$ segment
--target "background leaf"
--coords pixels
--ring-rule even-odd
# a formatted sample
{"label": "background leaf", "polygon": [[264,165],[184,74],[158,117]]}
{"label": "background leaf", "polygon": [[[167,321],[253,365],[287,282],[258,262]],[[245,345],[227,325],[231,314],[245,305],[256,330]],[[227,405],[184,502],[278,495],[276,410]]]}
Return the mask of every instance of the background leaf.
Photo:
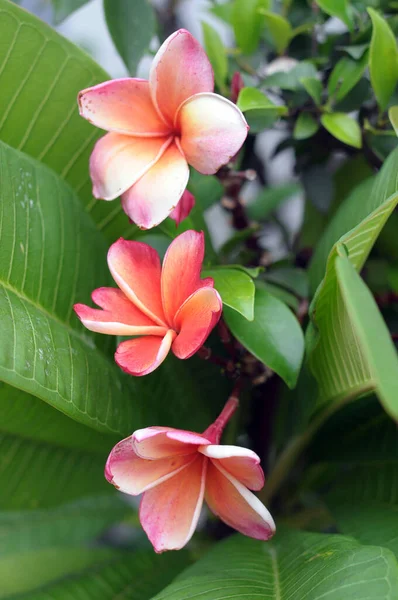
{"label": "background leaf", "polygon": [[278,53],[282,54],[289,44],[292,34],[292,28],[288,20],[278,14],[265,10],[261,10],[261,14],[263,15],[266,25],[271,35],[273,43]]}
{"label": "background leaf", "polygon": [[346,0],[316,0],[316,2],[324,12],[331,16],[337,17],[338,18],[345,23],[350,30],[353,28],[353,25],[349,7],[349,2]]}
{"label": "background leaf", "polygon": [[313,136],[319,129],[319,125],[315,119],[308,113],[302,112],[299,116],[297,120],[294,128],[293,135],[294,139],[299,140],[306,139]]}
{"label": "background leaf", "polygon": [[221,39],[217,31],[212,26],[205,22],[202,22],[202,27],[204,39],[204,47],[213,68],[216,85],[225,95],[226,91],[225,83],[228,72],[228,61],[225,48]]}
{"label": "background leaf", "polygon": [[262,21],[259,17],[258,11],[260,8],[267,9],[269,6],[269,0],[234,0],[231,17],[233,27],[236,39],[238,45],[245,54],[251,54],[257,47],[260,37],[262,26]]}
{"label": "background leaf", "polygon": [[398,56],[397,43],[394,35],[385,19],[374,10],[368,7],[368,12],[371,18],[373,27],[369,59],[369,69],[372,86],[379,104],[381,111],[385,110],[392,95],[396,87],[398,79]]}
{"label": "background leaf", "polygon": [[321,115],[321,123],[335,138],[349,145],[360,149],[362,145],[361,132],[360,128],[356,120],[349,116],[343,113],[329,113]]}

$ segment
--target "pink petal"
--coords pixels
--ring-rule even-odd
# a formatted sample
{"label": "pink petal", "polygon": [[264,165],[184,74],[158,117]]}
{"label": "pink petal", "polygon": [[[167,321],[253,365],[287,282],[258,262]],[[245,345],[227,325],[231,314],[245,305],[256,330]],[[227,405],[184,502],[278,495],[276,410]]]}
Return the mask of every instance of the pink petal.
{"label": "pink petal", "polygon": [[214,88],[214,77],[212,68],[205,52],[197,40],[187,30],[181,29],[168,37],[158,51],[151,66],[149,80],[153,102],[166,123],[173,125],[176,112],[181,103],[193,95],[202,92],[212,92]]}
{"label": "pink petal", "polygon": [[108,252],[108,265],[115,282],[133,304],[151,320],[162,327],[166,326],[161,297],[161,268],[160,259],[155,249],[144,243],[135,241],[128,241],[121,238],[111,246]]}
{"label": "pink petal", "polygon": [[177,226],[188,216],[195,205],[195,198],[193,194],[186,189],[174,210],[170,213],[169,217],[175,221]]}
{"label": "pink petal", "polygon": [[194,459],[195,455],[164,458],[157,460],[144,460],[136,455],[133,448],[132,437],[130,436],[117,444],[112,450],[107,461],[105,469],[105,475],[109,482],[111,483],[121,491],[131,495],[137,495],[161,483],[174,476],[183,469],[187,467]]}
{"label": "pink petal", "polygon": [[199,452],[212,459],[222,466],[225,470],[242,484],[252,490],[260,490],[264,484],[264,474],[260,464],[260,458],[252,451],[248,449],[236,446],[226,445],[215,445],[211,444],[199,449]]}
{"label": "pink petal", "polygon": [[179,333],[173,343],[172,348],[173,352],[178,358],[185,359],[190,357],[203,345],[211,331],[217,323],[221,315],[222,309],[222,301],[218,293],[215,289],[208,287],[204,287],[193,293],[185,302],[177,312],[174,320],[175,328]]}
{"label": "pink petal", "polygon": [[181,133],[180,145],[188,163],[201,173],[206,174],[214,174],[238,152],[246,139],[248,131],[248,126],[242,113],[238,107],[227,99],[212,93],[204,93],[195,96],[187,100],[180,108],[177,117],[177,126]]}
{"label": "pink petal", "polygon": [[165,359],[170,349],[173,340],[175,336],[175,331],[169,330],[164,338],[153,336],[141,337],[123,342],[119,345],[115,354],[115,360],[122,370],[134,376],[141,376],[149,374],[157,368]]}
{"label": "pink petal", "polygon": [[275,532],[275,524],[269,512],[256,496],[218,464],[218,462],[210,460],[208,467],[208,473],[206,483],[206,501],[212,511],[216,515],[228,525],[247,536],[262,540],[269,540]]}
{"label": "pink petal", "polygon": [[172,131],[158,115],[151,98],[149,82],[141,79],[126,78],[122,79],[111,80],[79,92],[78,99],[80,114],[91,123],[105,130],[124,134],[148,137],[156,137],[168,135]]}
{"label": "pink petal", "polygon": [[167,328],[158,326],[138,309],[125,295],[121,290],[113,288],[99,288],[93,292],[92,297],[93,301],[104,310],[95,309],[82,304],[77,304],[73,307],[75,311],[85,327],[92,331],[114,335],[153,335],[164,336],[167,332]]}
{"label": "pink petal", "polygon": [[213,287],[213,279],[200,280],[200,276],[204,255],[204,237],[203,232],[200,233],[192,230],[188,230],[177,237],[170,245],[164,258],[161,279],[161,288],[164,312],[169,322],[172,324],[177,311],[189,296],[198,289],[205,286]]}
{"label": "pink petal", "polygon": [[175,208],[179,202],[188,182],[189,176],[189,170],[187,162],[175,144],[171,144],[161,157],[139,181],[123,194],[122,199],[123,209],[133,222],[143,229],[149,229],[161,223]]}
{"label": "pink petal", "polygon": [[90,175],[93,182],[93,196],[107,200],[113,200],[127,190],[155,164],[164,153],[171,142],[172,138],[161,137],[157,138],[137,138],[112,132],[107,134],[98,140],[90,157]]}
{"label": "pink petal", "polygon": [[173,477],[145,493],[141,502],[139,515],[142,526],[146,533],[156,552],[181,549],[191,538],[195,530],[200,514],[203,502],[207,462],[205,458],[197,457],[190,465]]}
{"label": "pink petal", "polygon": [[205,436],[193,432],[166,427],[149,427],[147,428],[135,431],[132,437],[134,449],[137,455],[143,458],[151,460],[173,456],[191,454],[197,451],[198,447],[210,443]]}

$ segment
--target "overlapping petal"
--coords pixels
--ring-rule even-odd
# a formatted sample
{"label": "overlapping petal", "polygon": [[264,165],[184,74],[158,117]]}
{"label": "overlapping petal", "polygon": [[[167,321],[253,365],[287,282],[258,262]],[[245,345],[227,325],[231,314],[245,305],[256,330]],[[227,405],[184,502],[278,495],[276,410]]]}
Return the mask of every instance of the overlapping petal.
{"label": "overlapping petal", "polygon": [[175,330],[179,332],[172,346],[173,353],[179,358],[186,359],[192,356],[203,344],[221,316],[222,308],[222,301],[218,293],[214,288],[204,287],[193,293],[184,303],[177,312],[174,321]]}
{"label": "overlapping petal", "polygon": [[144,137],[156,137],[168,135],[171,130],[160,117],[152,102],[149,84],[146,80],[131,78],[125,78],[108,81],[82,91],[78,95],[80,114],[94,125],[108,131]]}
{"label": "overlapping petal", "polygon": [[187,30],[181,29],[167,38],[158,51],[152,63],[149,80],[153,102],[166,123],[173,125],[175,115],[180,104],[193,95],[202,92],[212,92],[214,87],[214,77],[212,68],[205,52],[197,40]]}
{"label": "overlapping petal", "polygon": [[260,490],[264,484],[264,474],[260,464],[260,458],[252,451],[243,447],[227,445],[217,445],[211,444],[198,449],[200,452],[214,461],[226,470],[231,475],[246,487],[252,490]]}
{"label": "overlapping petal", "polygon": [[74,309],[80,319],[87,329],[100,333],[125,336],[130,335],[153,335],[164,336],[167,332],[167,328],[158,326],[148,317],[141,312],[125,295],[121,290],[113,288],[99,288],[93,292],[92,299],[102,310],[89,307],[83,304],[75,304]]}
{"label": "overlapping petal", "polygon": [[111,132],[99,139],[96,144],[90,158],[90,173],[93,184],[93,196],[107,200],[112,200],[116,198],[128,189],[152,167],[164,153],[172,140],[164,137],[152,138],[137,138],[117,133]]}
{"label": "overlapping petal", "polygon": [[195,198],[193,194],[187,190],[185,190],[180,200],[175,208],[168,216],[175,221],[177,226],[188,216],[195,205]]}
{"label": "overlapping petal", "polygon": [[196,528],[203,502],[206,476],[207,460],[199,455],[189,465],[171,478],[146,492],[142,498],[139,515],[141,523],[156,552],[181,549],[191,538]]}
{"label": "overlapping petal", "polygon": [[270,513],[257,497],[216,462],[209,462],[206,484],[206,501],[212,511],[224,522],[238,531],[255,539],[268,540],[275,533],[275,524]]}
{"label": "overlapping petal", "polygon": [[206,174],[213,174],[222,166],[227,163],[240,149],[247,136],[248,126],[240,109],[230,101],[216,94],[203,93],[194,96],[187,100],[180,108],[176,117],[176,125],[181,133],[180,144],[188,163],[201,173]]}
{"label": "overlapping petal", "polygon": [[115,361],[123,370],[131,375],[138,376],[147,375],[156,369],[165,359],[170,349],[173,340],[176,334],[173,330],[168,330],[167,334],[163,337],[153,336],[147,336],[125,341],[119,345],[115,354]]}
{"label": "overlapping petal", "polygon": [[206,437],[201,434],[183,430],[167,427],[150,427],[135,431],[132,437],[134,450],[137,455],[145,459],[154,460],[174,456],[191,454],[197,451],[199,446],[210,444]]}
{"label": "overlapping petal", "polygon": [[204,255],[204,234],[189,230],[178,236],[170,245],[165,255],[163,262],[161,281],[161,289],[163,306],[165,315],[169,323],[172,323],[178,310],[189,296],[198,289],[204,285],[212,287],[212,281],[209,277],[207,280],[201,280],[200,277]]}
{"label": "overlapping petal", "polygon": [[122,199],[123,209],[133,222],[143,229],[149,229],[157,225],[165,219],[177,206],[187,185],[189,177],[189,170],[186,160],[173,142],[161,157],[139,181],[123,194]]}
{"label": "overlapping petal", "polygon": [[189,465],[194,460],[195,456],[179,456],[168,458],[164,458],[154,461],[145,460],[137,456],[133,450],[132,441],[132,436],[119,442],[113,449],[108,459],[105,469],[105,475],[109,482],[111,483],[121,491],[136,496],[174,476]]}
{"label": "overlapping petal", "polygon": [[114,280],[130,301],[155,323],[163,327],[166,325],[161,298],[161,265],[159,256],[155,249],[144,243],[125,240],[121,238],[111,246],[108,253],[108,265]]}

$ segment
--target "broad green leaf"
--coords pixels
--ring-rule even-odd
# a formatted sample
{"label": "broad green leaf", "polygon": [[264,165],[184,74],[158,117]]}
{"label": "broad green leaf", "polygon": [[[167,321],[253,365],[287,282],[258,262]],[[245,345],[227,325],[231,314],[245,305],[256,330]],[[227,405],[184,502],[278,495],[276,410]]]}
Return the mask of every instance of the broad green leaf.
{"label": "broad green leaf", "polygon": [[288,46],[292,36],[292,28],[289,21],[280,15],[266,10],[260,10],[259,12],[263,15],[266,25],[270,33],[274,45],[278,53],[282,54]]}
{"label": "broad green leaf", "polygon": [[389,109],[389,118],[392,125],[396,134],[398,135],[398,106],[394,106]]}
{"label": "broad green leaf", "polygon": [[206,555],[185,571],[170,585],[152,600],[185,600],[196,598],[203,600],[221,600],[232,598],[290,600],[294,599],[319,600],[326,598],[330,600],[395,600],[398,593],[398,569],[394,555],[389,550],[375,546],[363,546],[351,538],[337,535],[301,532],[280,528],[274,539],[266,543],[240,536],[234,536],[218,544]]}
{"label": "broad green leaf", "polygon": [[263,24],[258,12],[259,9],[265,9],[269,8],[270,0],[234,0],[232,10],[232,23],[237,43],[244,54],[251,54],[257,49]]}
{"label": "broad green leaf", "polygon": [[356,148],[361,148],[362,144],[361,130],[357,121],[348,115],[341,113],[328,113],[321,116],[321,123],[335,138],[347,144]]}
{"label": "broad green leaf", "polygon": [[262,83],[263,86],[268,88],[277,87],[287,90],[296,91],[304,88],[303,80],[307,78],[317,78],[318,73],[316,68],[310,61],[302,61],[294,67],[289,72],[278,72],[266,77]]}
{"label": "broad green leaf", "polygon": [[[359,237],[355,260],[359,260],[357,264],[359,270],[365,261],[372,246],[394,206],[394,201],[391,203],[387,202],[385,208],[389,207],[386,212],[381,207],[388,199],[398,191],[398,184],[396,176],[398,169],[398,150],[395,150],[386,161],[378,175],[367,179],[353,190],[351,194],[341,204],[332,220],[329,224],[320,242],[317,247],[310,265],[309,274],[312,295],[324,276],[328,256],[334,245],[342,236],[349,235],[356,236],[356,229],[364,220],[364,230],[368,221],[378,226],[374,229],[370,229],[364,238]],[[380,217],[376,216],[380,208]],[[366,239],[366,243],[360,244],[359,243]],[[372,216],[375,212],[375,222]]]}
{"label": "broad green leaf", "polygon": [[312,136],[319,130],[319,124],[310,113],[301,112],[295,124],[293,132],[293,139],[300,140],[307,139]]}
{"label": "broad green leaf", "polygon": [[226,89],[225,83],[228,72],[228,62],[225,48],[221,39],[217,31],[212,26],[205,22],[202,22],[202,27],[204,39],[204,47],[213,68],[215,81],[219,89],[225,93]]}
{"label": "broad green leaf", "polygon": [[291,389],[295,386],[302,362],[304,350],[304,342],[302,330],[296,318],[288,307],[278,299],[263,289],[257,289],[255,294],[254,313],[254,320],[249,322],[236,312],[226,306],[224,310],[224,316],[227,324],[233,334],[241,343],[246,348],[259,360],[279,375]]}
{"label": "broad green leaf", "polygon": [[371,8],[368,8],[368,12],[371,18],[373,27],[369,59],[369,67],[371,83],[381,110],[385,110],[398,82],[398,56],[397,43],[394,35],[385,19],[381,15]]}
{"label": "broad green leaf", "polygon": [[135,0],[132,2],[129,0],[104,0],[104,8],[107,24],[114,43],[119,53],[127,67],[131,75],[135,77],[139,61],[148,50],[151,40],[155,33],[155,28],[156,24],[154,11],[148,0]]}
{"label": "broad green leaf", "polygon": [[321,104],[322,94],[323,89],[322,82],[318,78],[314,77],[305,77],[301,79],[301,82],[307,92],[311,97],[316,105],[318,106]]}
{"label": "broad green leaf", "polygon": [[212,269],[207,269],[202,273],[202,277],[212,277],[214,280],[214,286],[217,290],[222,298],[223,304],[230,307],[239,313],[248,320],[252,321],[254,317],[254,308],[255,286],[253,280],[248,274],[241,270],[229,268],[216,267]]}
{"label": "broad green leaf", "polygon": [[291,291],[299,297],[302,298],[307,298],[309,294],[308,278],[307,271],[303,269],[290,267],[274,267],[265,273],[264,277],[267,281],[281,286]]}
{"label": "broad green leaf", "polygon": [[279,116],[287,114],[287,108],[284,106],[274,104],[266,95],[256,88],[247,87],[242,89],[239,95],[237,103],[238,107],[243,111],[253,133],[258,132],[272,125],[279,117]]}
{"label": "broad green leaf", "polygon": [[275,187],[265,187],[261,193],[251,202],[246,207],[247,216],[251,219],[261,221],[267,219],[271,213],[285,201],[292,197],[294,195],[301,192],[302,190],[300,185],[296,183],[291,183]]}
{"label": "broad green leaf", "polygon": [[321,9],[329,15],[339,18],[342,21],[347,25],[348,29],[353,30],[353,23],[350,11],[350,8],[348,0],[315,0]]}
{"label": "broad green leaf", "polygon": [[341,101],[358,82],[362,76],[368,64],[368,54],[366,51],[358,62],[346,57],[344,57],[337,63],[332,72],[328,82],[328,94],[332,97],[333,101],[337,102]]}
{"label": "broad green leaf", "polygon": [[142,551],[122,555],[115,554],[113,558],[97,566],[59,581],[50,584],[36,591],[19,596],[17,600],[67,600],[81,598],[88,600],[149,600],[171,582],[190,562],[187,554],[183,551],[176,553],[172,552],[157,556],[153,551]]}

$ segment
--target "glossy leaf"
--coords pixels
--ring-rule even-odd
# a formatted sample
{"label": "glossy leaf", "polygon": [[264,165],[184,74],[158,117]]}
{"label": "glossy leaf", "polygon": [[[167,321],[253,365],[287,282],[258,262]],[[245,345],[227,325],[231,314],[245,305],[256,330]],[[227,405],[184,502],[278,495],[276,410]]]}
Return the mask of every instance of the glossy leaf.
{"label": "glossy leaf", "polygon": [[234,536],[218,544],[194,565],[186,570],[170,585],[152,600],[186,600],[197,597],[203,600],[221,600],[235,597],[251,599],[258,598],[274,598],[280,600],[290,600],[295,597],[310,600],[319,600],[326,597],[330,600],[356,600],[360,598],[371,600],[394,600],[398,592],[398,569],[394,555],[389,550],[375,546],[363,546],[351,538],[342,536],[292,531],[280,528],[274,539],[266,543],[239,536]]}
{"label": "glossy leaf", "polygon": [[348,115],[341,113],[329,113],[321,115],[321,123],[335,138],[347,144],[356,148],[361,148],[362,144],[361,130],[357,121]]}
{"label": "glossy leaf", "polygon": [[368,54],[366,51],[359,61],[354,61],[347,57],[344,57],[337,63],[332,72],[328,82],[328,94],[332,97],[333,101],[337,102],[341,101],[358,82],[362,76],[368,64]]}
{"label": "glossy leaf", "polygon": [[265,10],[260,10],[271,36],[274,45],[278,53],[282,54],[288,46],[292,36],[292,28],[288,20],[278,14]]}
{"label": "glossy leaf", "polygon": [[104,0],[104,10],[108,28],[117,49],[131,75],[135,76],[139,61],[148,50],[152,38],[155,33],[155,18],[154,11],[148,0],[135,0],[132,2],[129,0]]}
{"label": "glossy leaf", "polygon": [[305,77],[301,79],[301,82],[307,92],[311,97],[314,101],[314,102],[318,107],[321,103],[323,87],[321,81],[315,77]]}
{"label": "glossy leaf", "polygon": [[212,26],[205,22],[202,22],[202,26],[204,41],[204,47],[207,55],[212,65],[216,84],[221,91],[225,92],[225,83],[228,72],[228,62],[225,48],[221,39],[217,31]]}
{"label": "glossy leaf", "polygon": [[301,112],[297,120],[293,131],[293,135],[294,139],[299,140],[307,139],[312,136],[319,130],[319,124],[309,113]]}
{"label": "glossy leaf", "polygon": [[252,322],[254,315],[254,309],[255,287],[253,280],[248,274],[241,270],[230,268],[216,267],[212,269],[206,269],[201,276],[214,278],[214,286],[220,294],[224,305],[228,306],[239,313],[248,320]]}
{"label": "glossy leaf", "polygon": [[368,12],[371,18],[373,27],[369,59],[369,69],[372,86],[381,110],[385,110],[398,82],[398,56],[397,43],[394,35],[389,25],[383,17],[377,12],[371,8],[368,8]]}
{"label": "glossy leaf", "polygon": [[241,50],[246,54],[251,54],[256,50],[260,37],[262,26],[262,20],[259,18],[258,9],[268,9],[270,4],[269,0],[234,0],[233,3],[231,19],[237,43]]}
{"label": "glossy leaf", "polygon": [[253,133],[260,131],[271,125],[277,120],[279,116],[287,114],[287,108],[284,106],[274,104],[266,95],[256,88],[247,87],[242,89],[239,95],[237,103],[238,107],[243,111]]}
{"label": "glossy leaf", "polygon": [[228,307],[224,308],[224,316],[228,326],[235,337],[259,360],[279,375],[291,389],[295,386],[302,362],[304,350],[304,342],[302,330],[296,318],[291,311],[285,304],[263,289],[256,289],[254,312],[254,320],[249,322],[240,315]]}
{"label": "glossy leaf", "polygon": [[345,23],[350,30],[353,28],[353,24],[348,0],[316,0],[316,4],[325,12],[329,15],[333,16],[338,18]]}

